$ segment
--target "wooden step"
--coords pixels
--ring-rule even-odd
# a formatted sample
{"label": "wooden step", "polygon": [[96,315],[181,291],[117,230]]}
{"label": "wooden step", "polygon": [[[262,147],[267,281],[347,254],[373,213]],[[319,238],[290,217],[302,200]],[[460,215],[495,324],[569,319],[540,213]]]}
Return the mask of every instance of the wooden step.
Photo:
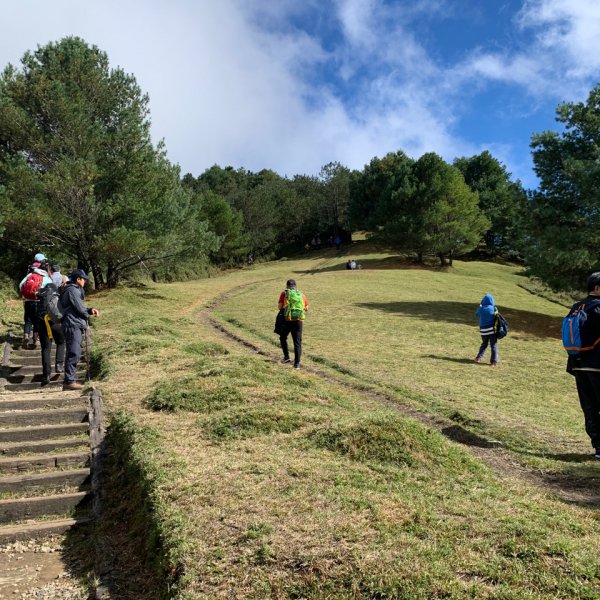
{"label": "wooden step", "polygon": [[88,437],[72,437],[64,439],[47,439],[32,441],[24,441],[9,443],[4,442],[0,440],[0,457],[13,456],[21,454],[37,454],[80,447],[88,446],[89,441]]}
{"label": "wooden step", "polygon": [[[78,423],[82,422],[86,419],[88,414],[87,407],[68,407],[45,410],[29,410],[0,413],[0,428],[14,426],[37,425],[41,425],[67,423]],[[4,440],[3,432],[1,428],[0,435]]]}
{"label": "wooden step", "polygon": [[88,466],[89,462],[89,452],[83,451],[84,452],[47,453],[27,456],[13,457],[0,457],[0,473],[15,473],[42,468],[50,468],[77,467],[82,468]]}
{"label": "wooden step", "polygon": [[[4,377],[18,374],[23,375],[27,374],[42,373],[42,364],[41,359],[35,364],[31,364],[19,366],[12,366],[6,376]],[[51,361],[52,370],[54,375],[54,361]]]}
{"label": "wooden step", "polygon": [[0,523],[6,524],[13,521],[17,521],[50,515],[63,515],[74,509],[90,496],[86,491],[72,493],[60,494],[49,496],[38,496],[34,497],[0,500]]}
{"label": "wooden step", "polygon": [[0,527],[0,544],[5,544],[24,539],[32,539],[44,537],[54,534],[62,534],[72,527],[89,523],[90,519],[86,517],[77,518],[61,519],[16,525],[4,526]]}
{"label": "wooden step", "polygon": [[45,425],[25,427],[14,427],[0,430],[0,437],[2,441],[8,443],[25,441],[44,440],[51,438],[60,438],[66,436],[83,433],[88,431],[88,426],[87,422],[78,422],[76,423],[68,423],[53,425]]}
{"label": "wooden step", "polygon": [[90,469],[85,468],[81,469],[74,469],[62,471],[58,471],[0,477],[0,493],[11,492],[16,492],[32,488],[52,488],[61,487],[66,485],[79,487],[84,485],[90,473]]}
{"label": "wooden step", "polygon": [[0,412],[16,410],[27,410],[49,408],[56,408],[78,406],[87,406],[88,400],[86,396],[74,396],[70,394],[57,394],[53,392],[52,395],[27,396],[15,394],[11,395],[6,395],[6,399],[0,395]]}
{"label": "wooden step", "polygon": [[41,380],[36,382],[24,383],[7,383],[3,389],[8,392],[33,391],[42,389],[46,391],[61,391],[63,383],[62,379],[51,381],[49,385],[41,386]]}

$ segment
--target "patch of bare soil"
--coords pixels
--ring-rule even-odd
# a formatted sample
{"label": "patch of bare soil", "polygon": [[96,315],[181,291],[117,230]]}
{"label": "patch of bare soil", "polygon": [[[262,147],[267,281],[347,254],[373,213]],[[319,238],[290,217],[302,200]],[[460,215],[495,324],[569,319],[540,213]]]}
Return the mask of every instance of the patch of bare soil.
{"label": "patch of bare soil", "polygon": [[87,589],[78,581],[72,578],[69,567],[65,561],[61,551],[62,545],[62,538],[57,537],[43,541],[35,541],[17,542],[0,547],[0,599],[57,599],[82,600],[89,597]]}

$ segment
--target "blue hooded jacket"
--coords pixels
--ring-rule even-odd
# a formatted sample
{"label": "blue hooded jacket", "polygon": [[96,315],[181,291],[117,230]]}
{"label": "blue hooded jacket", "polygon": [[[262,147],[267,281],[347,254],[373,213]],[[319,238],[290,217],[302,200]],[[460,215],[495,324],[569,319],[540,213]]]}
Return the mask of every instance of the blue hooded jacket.
{"label": "blue hooded jacket", "polygon": [[483,298],[479,307],[475,313],[479,318],[480,331],[481,335],[489,335],[494,333],[495,313],[496,309],[493,297],[491,294],[486,294]]}

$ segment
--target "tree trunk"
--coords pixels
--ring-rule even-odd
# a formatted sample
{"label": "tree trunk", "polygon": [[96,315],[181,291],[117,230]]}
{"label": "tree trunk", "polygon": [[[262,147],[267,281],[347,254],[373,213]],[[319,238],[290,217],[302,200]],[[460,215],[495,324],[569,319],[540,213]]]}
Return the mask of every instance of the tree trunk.
{"label": "tree trunk", "polygon": [[448,262],[449,266],[452,266],[453,262],[453,250],[451,250],[449,251]]}
{"label": "tree trunk", "polygon": [[447,264],[443,253],[440,252],[438,255],[440,260],[440,266],[444,267]]}
{"label": "tree trunk", "polygon": [[99,265],[95,264],[92,264],[91,269],[94,279],[94,285],[96,290],[100,290],[104,283],[102,271]]}
{"label": "tree trunk", "polygon": [[110,261],[107,270],[107,283],[109,288],[113,288],[117,286],[119,278],[119,272]]}

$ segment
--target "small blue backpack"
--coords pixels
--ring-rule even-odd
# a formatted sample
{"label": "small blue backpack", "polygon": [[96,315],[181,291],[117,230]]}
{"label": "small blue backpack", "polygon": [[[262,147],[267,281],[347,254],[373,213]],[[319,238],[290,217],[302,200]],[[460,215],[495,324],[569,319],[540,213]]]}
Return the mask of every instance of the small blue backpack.
{"label": "small blue backpack", "polygon": [[508,325],[507,321],[504,316],[500,314],[496,307],[494,315],[495,316],[494,325],[494,330],[498,339],[504,338],[508,333]]}
{"label": "small blue backpack", "polygon": [[587,306],[584,302],[579,302],[573,305],[567,316],[563,319],[562,328],[562,342],[564,347],[568,354],[576,356],[586,351],[592,350],[600,342],[600,338],[595,340],[591,339],[586,326],[588,319],[588,311],[600,305],[600,300],[591,301]]}

